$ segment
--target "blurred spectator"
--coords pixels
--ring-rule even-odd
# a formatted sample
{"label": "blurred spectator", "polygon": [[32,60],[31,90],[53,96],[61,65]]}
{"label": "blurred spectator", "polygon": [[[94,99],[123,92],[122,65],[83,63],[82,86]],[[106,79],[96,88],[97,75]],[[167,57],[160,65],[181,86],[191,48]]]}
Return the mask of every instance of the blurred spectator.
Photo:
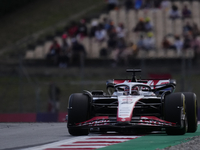
{"label": "blurred spectator", "polygon": [[180,36],[176,35],[175,38],[174,46],[175,46],[178,56],[179,55],[183,54],[182,53],[183,43],[181,39],[180,40]]}
{"label": "blurred spectator", "polygon": [[161,6],[161,1],[163,0],[154,0],[154,8],[160,8]]}
{"label": "blurred spectator", "polygon": [[111,38],[110,37],[107,43],[108,47],[110,50],[114,50],[116,47],[117,43],[117,39],[114,37]]}
{"label": "blurred spectator", "polygon": [[161,3],[161,8],[165,10],[168,10],[169,8],[169,4],[171,3],[167,0],[163,0]]}
{"label": "blurred spectator", "polygon": [[162,43],[162,47],[165,51],[169,49],[174,49],[174,47],[173,46],[167,38],[166,35],[163,39]]}
{"label": "blurred spectator", "polygon": [[68,40],[68,36],[65,32],[62,36],[62,40],[61,51],[65,52],[68,51],[68,50],[70,46],[67,41],[68,41],[67,38]]}
{"label": "blurred spectator", "polygon": [[69,60],[69,55],[68,57],[67,52],[61,51],[58,57],[58,64],[60,68],[66,68],[68,66]]}
{"label": "blurred spectator", "polygon": [[107,31],[108,36],[110,36],[110,34],[114,35],[114,33],[116,37],[117,36],[116,31],[116,27],[114,25],[113,21],[110,21],[109,24],[109,29]]}
{"label": "blurred spectator", "polygon": [[140,18],[138,23],[137,23],[135,28],[133,28],[133,31],[136,32],[140,31],[141,32],[145,32],[146,31],[145,27],[145,23],[143,18]]}
{"label": "blurred spectator", "polygon": [[48,112],[54,113],[58,113],[59,112],[60,104],[60,95],[61,91],[60,88],[59,88],[54,84],[56,83],[50,83],[48,91],[49,99],[48,108]]}
{"label": "blurred spectator", "polygon": [[188,8],[187,5],[184,5],[183,9],[182,10],[182,15],[183,19],[186,18],[191,18],[191,12]]}
{"label": "blurred spectator", "polygon": [[110,31],[108,33],[109,38],[107,42],[108,47],[110,50],[114,50],[116,48],[117,42],[117,37],[116,30],[113,26]]}
{"label": "blurred spectator", "polygon": [[124,38],[119,38],[117,42],[117,47],[119,50],[120,51],[119,54],[126,48],[126,44]]}
{"label": "blurred spectator", "polygon": [[122,60],[125,65],[129,65],[128,64],[131,60],[132,58],[133,60],[136,55],[137,57],[138,50],[137,45],[132,42],[130,43],[129,44],[124,50],[124,52],[123,50],[120,56],[119,56],[121,60]]}
{"label": "blurred spectator", "polygon": [[183,27],[183,35],[187,34],[192,32],[193,28],[189,21],[187,21],[185,25]]}
{"label": "blurred spectator", "polygon": [[145,19],[145,31],[148,32],[153,30],[153,25],[150,21],[150,19],[151,18],[147,17]]}
{"label": "blurred spectator", "polygon": [[86,53],[85,49],[83,45],[77,41],[74,41],[72,45],[72,49],[73,53],[82,53],[86,55]]}
{"label": "blurred spectator", "polygon": [[134,55],[132,56],[137,56],[138,50],[138,48],[136,44],[132,42],[131,41],[127,48],[127,51],[130,51],[130,54]]}
{"label": "blurred spectator", "polygon": [[90,37],[94,37],[95,35],[95,33],[98,27],[98,22],[95,20],[93,20],[91,24],[90,35]]}
{"label": "blurred spectator", "polygon": [[72,48],[72,60],[71,60],[74,65],[79,65],[81,63],[81,59],[85,59],[86,55],[85,47],[80,43],[76,40],[77,41],[73,41]]}
{"label": "blurred spectator", "polygon": [[81,18],[80,23],[78,27],[78,35],[80,39],[85,38],[83,37],[87,36],[87,31],[88,33],[87,28],[87,27],[84,19],[82,19]]}
{"label": "blurred spectator", "polygon": [[143,2],[142,0],[135,0],[134,3],[135,1],[134,6],[136,10],[137,10],[142,8]]}
{"label": "blurred spectator", "polygon": [[98,29],[95,31],[95,37],[97,41],[101,42],[105,40],[106,38],[106,34],[107,36],[106,30],[104,29],[102,25],[100,25],[96,28]]}
{"label": "blurred spectator", "polygon": [[106,18],[103,19],[103,24],[104,28],[106,31],[110,30],[111,26],[111,21],[110,21]]}
{"label": "blurred spectator", "polygon": [[146,51],[147,49],[147,51],[155,49],[155,38],[154,40],[153,33],[152,32],[148,32],[147,35],[147,36],[144,40],[144,47]]}
{"label": "blurred spectator", "polygon": [[153,1],[147,0],[143,0],[143,7],[149,9],[147,8],[152,8],[153,6]]}
{"label": "blurred spectator", "polygon": [[109,53],[108,49],[104,47],[101,49],[100,50],[100,55],[99,53],[100,57],[107,57]]}
{"label": "blurred spectator", "polygon": [[131,9],[133,9],[133,0],[126,0],[125,3],[126,10],[129,11]]}
{"label": "blurred spectator", "polygon": [[200,31],[196,23],[193,23],[192,30],[192,35],[197,36],[199,36],[200,35]]}
{"label": "blurred spectator", "polygon": [[145,49],[144,40],[143,34],[142,36],[141,34],[140,38],[137,43],[137,47],[140,51],[140,49]]}
{"label": "blurred spectator", "polygon": [[124,39],[123,38],[119,38],[121,39],[118,39],[117,43],[117,47],[116,48],[112,53],[113,54],[110,54],[114,56],[110,56],[114,58],[115,62],[116,63],[112,65],[115,65],[120,64],[121,56],[121,55],[125,49],[126,48],[126,44]]}
{"label": "blurred spectator", "polygon": [[174,4],[173,4],[169,13],[169,17],[172,19],[176,19],[181,17],[180,14],[180,13],[177,6]]}
{"label": "blurred spectator", "polygon": [[72,21],[70,26],[68,30],[68,35],[71,37],[75,37],[77,35],[78,31],[78,24],[77,26],[76,22]]}
{"label": "blurred spectator", "polygon": [[108,11],[115,9],[116,9],[116,8],[118,5],[118,0],[106,0],[107,2]]}
{"label": "blurred spectator", "polygon": [[125,38],[126,34],[126,29],[124,27],[123,23],[119,23],[119,24],[116,28],[117,37],[120,38]]}
{"label": "blurred spectator", "polygon": [[183,49],[185,50],[189,48],[191,48],[191,41],[190,34],[188,34],[184,36],[183,45]]}
{"label": "blurred spectator", "polygon": [[200,52],[200,39],[196,38],[198,37],[194,35],[191,41],[191,47],[195,52],[199,54]]}
{"label": "blurred spectator", "polygon": [[62,36],[62,40],[61,51],[58,56],[58,64],[60,68],[66,68],[68,66],[70,57],[71,57],[71,43],[69,42],[70,40],[69,41],[68,36],[65,32]]}
{"label": "blurred spectator", "polygon": [[47,62],[48,60],[50,64],[50,61],[53,61],[53,64],[56,64],[57,60],[57,58],[61,50],[60,46],[56,40],[55,39],[50,47],[49,52],[47,55]]}

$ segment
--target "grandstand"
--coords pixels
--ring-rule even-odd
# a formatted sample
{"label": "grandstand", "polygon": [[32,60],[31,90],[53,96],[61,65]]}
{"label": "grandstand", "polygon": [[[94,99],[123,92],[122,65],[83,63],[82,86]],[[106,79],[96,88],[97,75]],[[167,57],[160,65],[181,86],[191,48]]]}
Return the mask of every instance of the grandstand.
{"label": "grandstand", "polygon": [[[194,0],[192,1],[168,1],[168,6],[164,8],[158,8],[134,10],[134,9],[127,11],[123,5],[117,9],[109,11],[108,13],[104,13],[99,16],[99,18],[94,18],[86,25],[90,28],[93,20],[95,20],[99,23],[103,21],[103,18],[108,18],[112,20],[115,26],[122,22],[127,30],[127,34],[126,41],[129,42],[134,42],[134,43],[138,40],[139,36],[131,30],[136,24],[139,18],[149,17],[152,22],[154,26],[154,30],[153,30],[155,41],[155,50],[147,51],[143,50],[139,50],[139,52],[135,59],[143,59],[141,58],[150,59],[175,59],[183,57],[188,58],[193,58],[195,54],[193,49],[187,49],[182,56],[178,55],[175,51],[170,49],[166,53],[162,48],[161,44],[164,36],[169,35],[182,35],[182,31],[184,23],[187,21],[193,22],[197,24],[200,29],[200,2]],[[103,48],[107,48],[107,40],[102,43],[95,42],[95,39],[90,37],[86,37],[80,41],[84,46],[87,52],[87,59],[100,59],[100,50]],[[37,59],[44,60],[48,52],[51,44],[52,44],[52,40],[48,40],[42,44],[35,46],[37,47],[27,49],[25,56],[25,60],[39,60]],[[171,7],[173,3],[181,10],[186,3],[187,7],[192,11],[192,17],[188,19],[181,19],[171,20],[169,17],[169,12]],[[62,44],[62,35],[54,37],[61,46]],[[172,43],[174,40],[173,36],[170,36],[169,39]],[[110,55],[107,59],[113,59]]]}

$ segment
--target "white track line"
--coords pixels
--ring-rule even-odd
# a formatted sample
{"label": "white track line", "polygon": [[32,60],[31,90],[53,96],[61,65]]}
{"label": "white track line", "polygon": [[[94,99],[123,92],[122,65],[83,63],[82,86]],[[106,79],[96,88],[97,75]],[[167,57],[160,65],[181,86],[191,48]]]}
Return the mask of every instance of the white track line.
{"label": "white track line", "polygon": [[104,147],[115,144],[120,143],[133,139],[140,137],[141,136],[109,136],[103,135],[105,136],[100,135],[98,136],[82,136],[76,137],[69,139],[64,140],[57,142],[40,146],[24,149],[25,150],[37,150],[54,149],[95,149]]}
{"label": "white track line", "polygon": [[[56,142],[50,144],[46,144],[41,146],[38,146],[30,148],[24,149],[25,150],[35,150],[56,149],[91,149],[95,149],[104,147],[115,144],[123,142],[140,137],[142,136],[121,136],[114,134],[113,135],[105,134],[103,135],[91,136],[83,136],[75,137],[68,139]],[[198,124],[200,124],[200,121],[198,121]]]}

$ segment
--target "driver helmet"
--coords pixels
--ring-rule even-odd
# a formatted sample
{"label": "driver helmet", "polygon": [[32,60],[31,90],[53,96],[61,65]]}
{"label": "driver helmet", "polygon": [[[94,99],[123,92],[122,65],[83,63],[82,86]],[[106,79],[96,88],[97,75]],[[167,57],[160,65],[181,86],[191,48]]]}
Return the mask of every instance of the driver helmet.
{"label": "driver helmet", "polygon": [[136,86],[137,87],[133,87],[131,91],[132,95],[137,95],[139,90],[140,89]]}
{"label": "driver helmet", "polygon": [[127,86],[125,86],[124,93],[124,95],[129,95],[129,87]]}

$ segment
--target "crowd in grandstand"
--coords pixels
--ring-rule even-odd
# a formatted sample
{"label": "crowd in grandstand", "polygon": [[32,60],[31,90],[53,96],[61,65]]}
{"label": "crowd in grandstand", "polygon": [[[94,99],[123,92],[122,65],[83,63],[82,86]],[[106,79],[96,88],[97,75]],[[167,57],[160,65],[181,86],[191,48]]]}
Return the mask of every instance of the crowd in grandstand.
{"label": "crowd in grandstand", "polygon": [[59,65],[60,68],[65,68],[67,67],[69,63],[79,63],[80,58],[79,55],[81,55],[84,57],[86,56],[86,52],[84,46],[76,39],[81,39],[85,37],[86,36],[88,36],[87,27],[84,19],[81,19],[79,24],[75,23],[77,22],[72,21],[70,25],[66,30],[66,31],[62,36],[62,45],[60,45],[55,39],[49,49],[49,51],[47,54],[47,61],[54,61],[52,62],[56,65]]}
{"label": "crowd in grandstand", "polygon": [[[182,28],[182,34],[180,35],[171,35],[173,36],[175,40],[174,43],[170,43],[168,39],[167,41],[167,36],[165,36],[163,40],[162,45],[164,49],[172,49],[176,50],[178,54],[181,54],[181,52],[190,48],[192,48],[195,52],[199,53],[200,51],[200,42],[198,38],[196,38],[200,35],[200,31],[197,24],[190,19],[189,21],[185,21],[187,22],[181,27],[179,28]],[[171,7],[171,9],[169,12],[169,17],[174,20],[175,19],[180,19],[184,20],[188,18],[192,18],[192,14],[191,10],[189,10],[187,5],[184,5],[181,11],[179,9],[174,3]]]}
{"label": "crowd in grandstand", "polygon": [[[81,40],[85,38],[85,37],[94,38],[96,42],[102,43],[103,42],[107,42],[107,47],[103,48],[100,52],[100,56],[113,55],[113,58],[118,62],[121,58],[126,63],[129,57],[133,57],[137,55],[138,51],[142,49],[147,51],[156,49],[155,43],[154,32],[154,26],[150,17],[140,18],[136,24],[136,26],[132,27],[132,32],[138,35],[137,41],[130,42],[127,38],[127,30],[123,22],[119,22],[116,26],[111,19],[113,18],[105,17],[101,23],[96,20],[92,21],[89,26],[85,19],[81,19],[79,23],[72,21],[71,23],[62,36],[62,45],[59,45],[55,40],[53,43],[47,55],[47,59],[54,59],[56,64],[64,68],[71,62],[75,63],[78,60],[80,60],[80,56],[85,58],[87,54],[84,45],[81,44]],[[179,56],[183,52],[181,51],[191,48],[200,53],[200,42],[197,37],[200,35],[200,31],[196,23],[189,20],[183,25],[181,35],[168,34],[163,37],[163,41],[160,44],[164,50],[172,49],[176,51]],[[185,20],[183,19],[191,18],[193,14],[186,4],[182,8],[178,8],[175,4],[171,4],[171,8],[168,7],[168,1],[164,0],[163,1],[157,0],[152,1],[144,0],[126,0],[123,4],[126,10],[135,9],[135,10],[142,9],[169,9],[168,14],[169,19],[175,20],[180,19]],[[118,0],[107,0],[108,6],[109,11],[113,9],[119,8],[119,4]],[[171,41],[167,39],[171,37],[175,39]]]}

